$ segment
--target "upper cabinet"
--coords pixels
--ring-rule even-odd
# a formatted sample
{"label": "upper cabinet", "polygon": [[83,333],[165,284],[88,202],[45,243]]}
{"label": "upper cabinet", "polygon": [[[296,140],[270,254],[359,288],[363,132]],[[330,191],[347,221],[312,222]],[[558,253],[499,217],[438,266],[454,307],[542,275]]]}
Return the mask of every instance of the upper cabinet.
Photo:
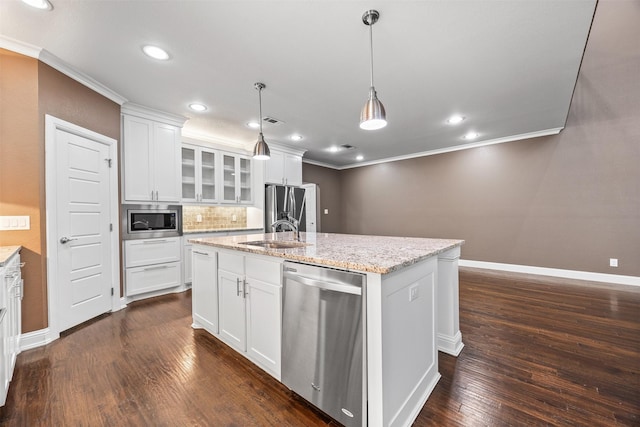
{"label": "upper cabinet", "polygon": [[242,204],[253,204],[253,196],[252,161],[250,157],[234,153],[220,152],[222,160],[222,185],[223,185],[221,202],[225,203]]}
{"label": "upper cabinet", "polygon": [[181,151],[181,128],[184,122],[184,118],[177,116],[170,115],[133,104],[126,104],[122,106],[123,127],[123,198],[125,202],[157,202],[172,203],[181,201]]}
{"label": "upper cabinet", "polygon": [[182,174],[182,198],[183,202],[209,203],[214,203],[218,201],[218,192],[216,186],[218,180],[217,173],[218,151],[211,149],[192,145],[184,144],[182,147],[182,156],[181,160]]}
{"label": "upper cabinet", "polygon": [[298,186],[302,185],[302,156],[305,151],[295,150],[287,150],[271,147],[271,158],[265,162],[265,182],[268,183]]}

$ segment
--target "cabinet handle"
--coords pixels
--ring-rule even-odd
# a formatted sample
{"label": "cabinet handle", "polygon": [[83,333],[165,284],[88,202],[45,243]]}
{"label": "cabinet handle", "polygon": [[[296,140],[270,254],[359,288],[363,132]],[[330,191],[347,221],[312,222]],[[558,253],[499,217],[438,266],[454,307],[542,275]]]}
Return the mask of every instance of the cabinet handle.
{"label": "cabinet handle", "polygon": [[168,240],[162,239],[160,240],[146,240],[141,243],[145,244],[153,244],[164,243]]}
{"label": "cabinet handle", "polygon": [[248,287],[249,283],[245,280],[243,280],[243,286],[244,298],[246,299],[249,293],[248,291]]}
{"label": "cabinet handle", "polygon": [[11,274],[7,274],[6,273],[5,278],[10,279],[12,279],[18,277],[19,273],[20,272],[12,272]]}
{"label": "cabinet handle", "polygon": [[208,256],[210,255],[207,253],[201,252],[193,250],[192,253],[201,255],[209,257]]}
{"label": "cabinet handle", "polygon": [[240,278],[235,279],[237,280],[237,296],[240,296],[241,292],[240,287]]}
{"label": "cabinet handle", "polygon": [[154,270],[165,269],[169,267],[166,265],[161,265],[163,266],[159,266],[144,268],[144,271],[149,271]]}
{"label": "cabinet handle", "polygon": [[156,196],[155,200],[158,201],[159,200],[158,191],[157,189],[156,192]]}

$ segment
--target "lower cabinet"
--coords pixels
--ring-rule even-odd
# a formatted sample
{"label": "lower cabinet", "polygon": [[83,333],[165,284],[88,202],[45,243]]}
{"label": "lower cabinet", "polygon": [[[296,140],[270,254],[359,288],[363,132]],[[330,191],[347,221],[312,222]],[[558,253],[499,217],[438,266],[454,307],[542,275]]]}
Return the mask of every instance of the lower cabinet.
{"label": "lower cabinet", "polygon": [[[281,376],[281,298],[282,294],[281,279],[281,261],[267,257],[238,253],[233,251],[217,250],[217,260],[212,256],[212,252],[199,245],[193,245],[193,283],[194,325],[203,327],[223,341],[279,380]],[[217,301],[213,300],[212,292],[216,285],[213,278],[217,278]],[[217,313],[218,327],[213,326],[215,320],[207,321],[207,317],[213,319]],[[212,270],[217,268],[217,275],[211,275]],[[209,254],[202,256],[200,252]]]}
{"label": "lower cabinet", "polygon": [[131,240],[124,241],[125,288],[127,297],[135,296],[151,292],[165,291],[182,285],[181,241],[180,237]]}
{"label": "lower cabinet", "polygon": [[17,356],[20,352],[21,326],[21,305],[23,286],[23,281],[21,275],[20,253],[16,251],[0,269],[0,406],[4,406],[16,363]]}
{"label": "lower cabinet", "polygon": [[218,297],[217,274],[217,255],[215,250],[210,249],[200,246],[197,246],[191,251],[192,291],[193,328],[203,328],[212,334],[218,335]]}

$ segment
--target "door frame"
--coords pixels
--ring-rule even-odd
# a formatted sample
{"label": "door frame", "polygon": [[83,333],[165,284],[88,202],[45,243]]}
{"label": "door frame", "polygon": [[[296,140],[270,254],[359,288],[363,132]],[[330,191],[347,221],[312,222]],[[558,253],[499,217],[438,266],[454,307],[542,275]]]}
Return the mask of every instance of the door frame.
{"label": "door frame", "polygon": [[114,294],[111,298],[111,311],[116,311],[123,308],[120,301],[120,253],[119,248],[120,242],[118,168],[118,141],[111,138],[47,114],[45,118],[45,185],[47,269],[46,276],[47,280],[48,322],[46,343],[59,338],[60,334],[59,325],[59,308],[58,293],[61,287],[57,281],[58,276],[57,213],[57,186],[56,173],[58,166],[58,161],[56,153],[56,131],[61,130],[108,146],[112,160],[109,179],[110,189],[109,199],[110,205],[109,213],[113,230],[110,234],[109,244],[111,255],[111,275]]}

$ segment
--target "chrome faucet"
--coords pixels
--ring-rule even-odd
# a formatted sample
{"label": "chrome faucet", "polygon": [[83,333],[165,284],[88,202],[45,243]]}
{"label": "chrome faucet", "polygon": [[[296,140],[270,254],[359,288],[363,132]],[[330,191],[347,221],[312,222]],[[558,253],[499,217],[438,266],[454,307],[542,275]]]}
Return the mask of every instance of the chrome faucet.
{"label": "chrome faucet", "polygon": [[288,219],[280,219],[276,221],[271,225],[274,231],[276,231],[278,227],[286,226],[292,231],[294,232],[294,240],[299,241],[300,239],[298,227],[298,221],[294,218],[288,215]]}

